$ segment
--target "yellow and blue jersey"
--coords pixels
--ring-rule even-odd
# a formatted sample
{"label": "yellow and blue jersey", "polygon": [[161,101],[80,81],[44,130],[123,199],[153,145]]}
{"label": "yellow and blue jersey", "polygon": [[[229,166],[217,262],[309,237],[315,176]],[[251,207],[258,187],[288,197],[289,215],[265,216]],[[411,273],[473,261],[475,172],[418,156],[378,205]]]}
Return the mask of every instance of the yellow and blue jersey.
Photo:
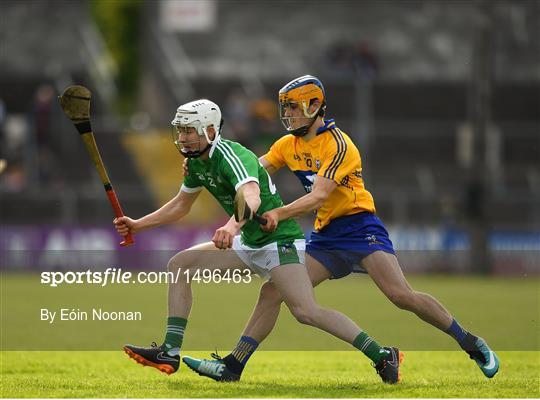
{"label": "yellow and blue jersey", "polygon": [[274,167],[280,168],[286,165],[296,174],[307,192],[311,191],[316,175],[335,181],[337,186],[318,210],[314,225],[315,231],[319,231],[330,223],[334,218],[365,212],[375,213],[375,207],[372,195],[365,189],[362,174],[362,167],[360,153],[350,138],[336,126],[334,120],[325,120],[325,125],[319,129],[316,136],[308,141],[290,134],[284,136],[277,141],[264,156]]}

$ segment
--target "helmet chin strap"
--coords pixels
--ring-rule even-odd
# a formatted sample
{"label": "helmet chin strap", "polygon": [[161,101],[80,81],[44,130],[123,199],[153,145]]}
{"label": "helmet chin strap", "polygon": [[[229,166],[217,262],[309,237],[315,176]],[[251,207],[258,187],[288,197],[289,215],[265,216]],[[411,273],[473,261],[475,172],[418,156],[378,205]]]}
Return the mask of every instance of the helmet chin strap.
{"label": "helmet chin strap", "polygon": [[201,156],[207,152],[210,149],[211,145],[212,144],[207,144],[207,145],[203,150],[189,151],[185,151],[181,149],[180,150],[181,153],[184,157],[189,158],[197,158]]}
{"label": "helmet chin strap", "polygon": [[313,125],[317,118],[317,116],[316,116],[312,118],[311,123],[290,131],[291,134],[297,137],[302,137],[306,135],[311,127]]}

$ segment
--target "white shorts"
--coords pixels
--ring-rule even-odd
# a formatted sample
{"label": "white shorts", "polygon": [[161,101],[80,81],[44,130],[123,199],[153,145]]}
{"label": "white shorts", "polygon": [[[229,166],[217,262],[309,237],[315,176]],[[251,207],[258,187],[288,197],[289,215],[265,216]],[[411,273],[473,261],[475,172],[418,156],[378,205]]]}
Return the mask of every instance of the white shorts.
{"label": "white shorts", "polygon": [[258,274],[261,278],[265,279],[269,278],[271,270],[277,266],[294,263],[299,264],[305,264],[305,239],[298,239],[291,243],[284,243],[272,242],[260,248],[252,248],[242,243],[240,235],[234,237],[232,248],[244,263],[254,272]]}

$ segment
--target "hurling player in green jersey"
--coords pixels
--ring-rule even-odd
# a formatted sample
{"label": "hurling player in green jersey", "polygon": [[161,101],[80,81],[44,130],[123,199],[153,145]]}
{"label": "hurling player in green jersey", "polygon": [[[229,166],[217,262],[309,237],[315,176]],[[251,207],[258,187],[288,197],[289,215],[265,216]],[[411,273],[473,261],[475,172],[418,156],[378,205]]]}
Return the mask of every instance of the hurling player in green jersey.
{"label": "hurling player in green jersey", "polygon": [[[276,230],[270,233],[262,231],[254,220],[236,222],[233,216],[224,226],[216,230],[212,241],[194,246],[178,253],[169,261],[168,268],[175,275],[183,278],[169,284],[168,318],[164,342],[159,346],[155,343],[149,348],[128,345],[124,346],[124,351],[132,358],[144,365],[152,366],[168,374],[175,373],[179,366],[180,351],[192,303],[191,283],[178,270],[189,271],[191,276],[202,270],[228,270],[248,267],[264,278],[270,277],[292,314],[302,323],[314,326],[350,343],[362,336],[366,349],[386,356],[387,351],[381,348],[351,320],[340,312],[320,307],[315,301],[311,282],[305,266],[305,243],[304,236],[297,222],[291,219],[280,221]],[[256,155],[238,143],[222,139],[220,133],[222,122],[220,108],[210,100],[200,99],[183,105],[178,108],[172,124],[175,128],[175,143],[183,155],[189,159],[190,174],[185,180],[179,193],[161,208],[139,219],[132,219],[126,216],[113,220],[117,231],[123,235],[177,221],[189,213],[192,205],[203,187],[215,197],[229,215],[234,213],[234,198],[240,190],[247,205],[252,211],[264,212],[284,205],[268,175]],[[219,380],[238,380],[241,363],[255,350],[257,342],[248,337],[242,337],[238,346],[238,358],[209,360],[183,359],[191,368]]]}

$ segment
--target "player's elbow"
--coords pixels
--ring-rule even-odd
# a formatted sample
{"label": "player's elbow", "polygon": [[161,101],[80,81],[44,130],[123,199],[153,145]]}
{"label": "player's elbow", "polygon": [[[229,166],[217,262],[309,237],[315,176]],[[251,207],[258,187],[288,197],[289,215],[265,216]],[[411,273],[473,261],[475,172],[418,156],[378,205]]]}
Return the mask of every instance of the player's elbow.
{"label": "player's elbow", "polygon": [[244,198],[247,204],[252,211],[257,211],[261,204],[260,194],[260,190],[257,182],[249,182],[240,188],[243,192]]}
{"label": "player's elbow", "polygon": [[255,212],[258,210],[261,204],[261,202],[260,197],[256,196],[258,197],[254,197],[248,201],[246,200],[250,208]]}

